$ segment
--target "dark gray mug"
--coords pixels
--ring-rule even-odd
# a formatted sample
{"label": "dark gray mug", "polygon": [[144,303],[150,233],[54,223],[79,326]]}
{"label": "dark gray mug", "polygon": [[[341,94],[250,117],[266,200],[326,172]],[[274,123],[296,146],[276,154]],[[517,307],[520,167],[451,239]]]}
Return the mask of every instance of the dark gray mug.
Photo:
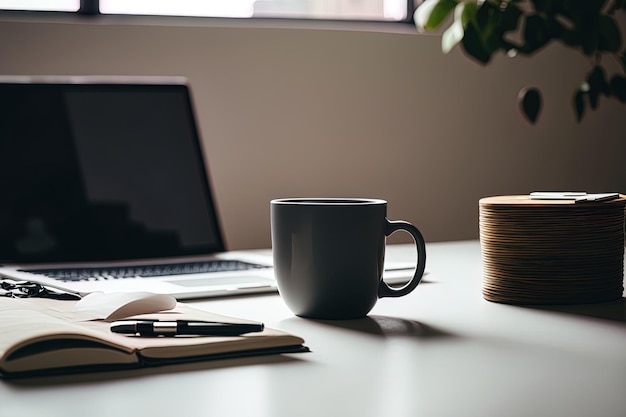
{"label": "dark gray mug", "polygon": [[[271,200],[271,228],[274,265],[280,295],[293,313],[299,316],[322,319],[350,319],[366,316],[376,303],[378,298],[403,296],[414,290],[423,276],[426,260],[425,243],[420,231],[410,223],[402,221],[389,221],[386,217],[387,202],[379,199],[327,198],[296,198]],[[382,280],[386,237],[399,230],[403,230],[411,234],[416,242],[417,262],[414,277],[400,289],[391,287]]]}

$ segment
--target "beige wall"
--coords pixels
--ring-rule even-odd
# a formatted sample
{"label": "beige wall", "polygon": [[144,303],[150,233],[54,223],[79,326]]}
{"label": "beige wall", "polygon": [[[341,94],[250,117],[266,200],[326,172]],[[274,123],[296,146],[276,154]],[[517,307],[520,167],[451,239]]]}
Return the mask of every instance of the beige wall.
{"label": "beige wall", "polygon": [[[483,196],[525,193],[536,190],[626,191],[625,141],[626,115],[623,107],[603,99],[599,112],[587,114],[582,124],[576,124],[571,106],[571,94],[589,64],[573,53],[554,46],[530,60],[501,58],[485,69],[463,57],[457,49],[449,55],[441,55],[438,36],[415,35],[409,30],[394,33],[365,30],[254,27],[246,24],[168,25],[150,24],[134,25],[120,20],[24,22],[0,20],[0,74],[70,74],[185,75],[190,81],[229,248],[269,247],[269,200],[281,196],[371,196],[389,200],[389,218],[410,220],[420,228],[428,241],[478,238],[478,200]],[[545,88],[545,108],[537,127],[528,126],[517,111],[515,99],[518,90],[527,83]]]}

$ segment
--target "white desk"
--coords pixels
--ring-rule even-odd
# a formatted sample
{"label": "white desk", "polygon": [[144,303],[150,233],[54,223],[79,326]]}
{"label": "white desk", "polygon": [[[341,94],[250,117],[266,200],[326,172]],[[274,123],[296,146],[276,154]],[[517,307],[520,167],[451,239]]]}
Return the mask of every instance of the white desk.
{"label": "white desk", "polygon": [[[95,417],[134,416],[266,416],[270,417],[331,416],[421,416],[520,417],[539,416],[626,417],[626,330],[625,299],[610,304],[579,308],[565,308],[568,312],[494,304],[481,297],[481,260],[479,242],[429,243],[426,280],[411,294],[403,298],[380,300],[368,318],[349,322],[319,322],[293,317],[276,294],[199,302],[193,304],[219,313],[263,320],[269,326],[286,330],[304,337],[313,353],[212,362],[147,370],[10,381],[0,381],[0,416],[63,417],[77,415]],[[400,260],[413,253],[403,245],[389,249],[388,257]]]}

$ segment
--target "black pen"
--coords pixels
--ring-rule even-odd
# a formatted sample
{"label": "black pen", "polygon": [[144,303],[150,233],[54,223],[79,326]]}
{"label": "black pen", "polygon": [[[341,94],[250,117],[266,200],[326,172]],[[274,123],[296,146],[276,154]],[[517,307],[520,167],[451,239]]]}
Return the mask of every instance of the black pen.
{"label": "black pen", "polygon": [[166,336],[187,335],[210,336],[234,336],[252,332],[258,332],[262,331],[264,327],[263,323],[233,323],[179,320],[173,321],[145,320],[123,320],[112,323],[110,328],[112,332],[132,335],[149,336]]}

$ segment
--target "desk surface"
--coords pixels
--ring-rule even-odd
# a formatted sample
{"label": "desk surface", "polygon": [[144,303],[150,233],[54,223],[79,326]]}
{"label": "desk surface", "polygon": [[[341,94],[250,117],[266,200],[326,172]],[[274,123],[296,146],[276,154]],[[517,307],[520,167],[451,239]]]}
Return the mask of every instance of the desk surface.
{"label": "desk surface", "polygon": [[[117,415],[164,416],[360,416],[440,416],[513,417],[517,416],[626,417],[626,332],[625,299],[609,304],[560,308],[529,308],[489,303],[481,297],[482,268],[478,241],[428,243],[427,275],[417,289],[405,298],[380,300],[367,319],[336,322],[307,320],[293,316],[277,294],[194,302],[195,306],[223,314],[263,320],[268,326],[286,330],[304,337],[312,353],[214,362],[145,370],[8,381],[0,381],[0,408],[2,416],[60,416],[83,415],[109,417]],[[400,245],[388,248],[388,258],[408,261],[413,253],[410,246]]]}

